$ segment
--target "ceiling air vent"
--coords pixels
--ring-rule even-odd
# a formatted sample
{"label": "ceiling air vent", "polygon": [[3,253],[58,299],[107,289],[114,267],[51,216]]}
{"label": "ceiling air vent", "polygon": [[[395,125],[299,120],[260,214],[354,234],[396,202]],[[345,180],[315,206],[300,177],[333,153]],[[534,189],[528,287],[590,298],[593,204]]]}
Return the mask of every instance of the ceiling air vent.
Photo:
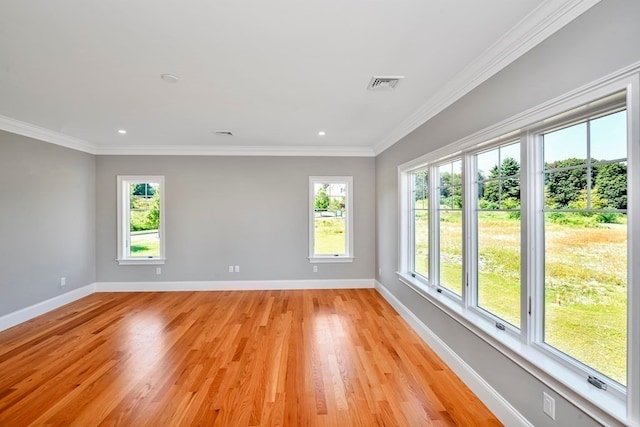
{"label": "ceiling air vent", "polygon": [[400,80],[404,78],[404,76],[373,76],[367,88],[369,90],[392,90],[396,88]]}
{"label": "ceiling air vent", "polygon": [[220,136],[233,136],[233,133],[229,131],[217,131],[213,134]]}

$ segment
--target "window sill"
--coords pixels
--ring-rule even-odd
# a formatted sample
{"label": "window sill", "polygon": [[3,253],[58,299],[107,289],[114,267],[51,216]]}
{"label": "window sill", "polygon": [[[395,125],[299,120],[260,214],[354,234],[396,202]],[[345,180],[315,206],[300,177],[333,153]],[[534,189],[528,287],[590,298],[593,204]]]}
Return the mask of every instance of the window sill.
{"label": "window sill", "polygon": [[138,258],[140,259],[132,258],[127,258],[125,259],[116,259],[119,265],[161,265],[165,264],[166,258]]}
{"label": "window sill", "polygon": [[350,263],[354,261],[354,257],[346,256],[318,256],[314,257],[308,257],[310,263]]}
{"label": "window sill", "polygon": [[598,421],[610,424],[612,419],[627,424],[626,399],[615,395],[608,391],[600,390],[588,384],[586,377],[565,366],[532,345],[527,345],[518,338],[507,331],[502,331],[496,328],[494,324],[485,317],[478,314],[473,310],[462,307],[446,296],[418,281],[408,274],[397,272],[400,282],[406,285],[432,304],[500,352],[526,371]]}

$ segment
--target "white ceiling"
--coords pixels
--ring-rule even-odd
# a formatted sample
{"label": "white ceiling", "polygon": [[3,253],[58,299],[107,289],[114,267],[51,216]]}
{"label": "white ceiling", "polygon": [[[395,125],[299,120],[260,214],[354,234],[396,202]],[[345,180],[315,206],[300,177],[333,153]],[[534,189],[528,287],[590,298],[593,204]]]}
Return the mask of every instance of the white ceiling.
{"label": "white ceiling", "polygon": [[[171,1],[129,0],[1,0],[0,15],[0,128],[95,153],[293,154],[372,155],[383,150],[600,0],[193,0]],[[406,77],[394,91],[370,91],[365,89],[373,75],[400,75]],[[161,81],[160,74],[172,73],[181,79],[175,85]],[[214,131],[232,131],[233,137],[215,136]]]}

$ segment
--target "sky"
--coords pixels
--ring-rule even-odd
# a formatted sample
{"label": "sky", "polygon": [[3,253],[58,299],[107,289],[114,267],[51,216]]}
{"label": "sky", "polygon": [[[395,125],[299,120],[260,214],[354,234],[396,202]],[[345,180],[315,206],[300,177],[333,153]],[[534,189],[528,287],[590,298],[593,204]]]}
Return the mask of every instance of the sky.
{"label": "sky", "polygon": [[[591,157],[598,160],[611,160],[627,158],[626,111],[622,111],[590,121],[591,138]],[[556,131],[544,134],[544,162],[550,162],[572,158],[587,158],[587,123],[582,123]],[[498,164],[506,158],[511,157],[520,160],[520,143],[511,144],[477,155],[478,169],[487,177],[492,167]]]}

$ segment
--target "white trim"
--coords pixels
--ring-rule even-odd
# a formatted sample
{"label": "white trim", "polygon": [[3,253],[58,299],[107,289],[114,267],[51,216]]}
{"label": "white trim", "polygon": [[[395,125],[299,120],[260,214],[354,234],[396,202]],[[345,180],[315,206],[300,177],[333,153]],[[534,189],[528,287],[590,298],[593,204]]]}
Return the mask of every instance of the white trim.
{"label": "white trim", "polygon": [[93,283],[46,300],[5,315],[0,317],[0,331],[3,331],[19,324],[27,321],[53,310],[92,294],[96,291],[96,284]]}
{"label": "white trim", "polygon": [[99,146],[90,142],[9,117],[0,115],[0,130],[9,132],[83,152],[95,155],[165,155],[186,156],[190,155],[199,156],[277,156],[326,157],[375,157],[376,154],[371,146],[240,146],[156,145]]}
{"label": "white trim", "polygon": [[310,263],[350,263],[354,261],[354,257],[350,256],[315,256],[313,257],[308,257]]}
{"label": "white trim", "polygon": [[628,85],[640,70],[640,61],[623,68],[604,77],[530,109],[477,132],[398,166],[398,172],[408,172],[426,165],[458,154],[465,150],[475,148],[478,144],[495,143],[512,139],[518,131],[541,121],[586,104],[596,99],[608,96],[617,91],[626,90]]}
{"label": "white trim", "polygon": [[164,146],[136,145],[127,146],[108,146],[98,147],[95,154],[100,155],[184,155],[211,156],[290,156],[313,157],[375,157],[376,153],[370,146],[192,146],[168,145]]}
{"label": "white trim", "polygon": [[119,265],[164,265],[167,259],[163,258],[159,258],[156,257],[152,258],[130,258],[116,259]]}
{"label": "white trim", "polygon": [[373,147],[375,154],[379,154],[458,100],[553,34],[599,2],[601,0],[571,0],[567,1],[547,0],[530,13],[477,58],[468,66],[455,76],[427,101],[383,139]]}
{"label": "white trim", "polygon": [[0,115],[0,129],[5,131],[61,146],[83,152],[96,155],[97,150],[96,146],[86,141],[57,132],[38,126],[24,122],[18,120],[10,117]]}
{"label": "white trim", "polygon": [[374,279],[331,279],[329,280],[270,280],[232,281],[187,281],[145,282],[97,282],[96,287],[96,292],[148,292],[171,291],[236,291],[259,290],[293,290],[316,289],[351,289],[374,288]]}
{"label": "white trim", "polygon": [[442,340],[432,331],[412,312],[404,305],[380,282],[376,281],[375,288],[412,328],[461,379],[471,390],[493,413],[502,423],[508,426],[534,426],[525,417],[516,410],[513,406],[476,372]]}
{"label": "white trim", "polygon": [[640,326],[640,289],[638,285],[640,281],[640,268],[637,262],[640,256],[640,190],[638,186],[640,180],[640,75],[636,75],[627,92],[628,148],[627,156],[629,160],[628,193],[628,250],[627,259],[630,265],[627,281],[628,290],[627,329],[628,333],[627,340],[628,351],[627,370],[627,388],[628,410],[627,417],[631,424],[640,425]]}

